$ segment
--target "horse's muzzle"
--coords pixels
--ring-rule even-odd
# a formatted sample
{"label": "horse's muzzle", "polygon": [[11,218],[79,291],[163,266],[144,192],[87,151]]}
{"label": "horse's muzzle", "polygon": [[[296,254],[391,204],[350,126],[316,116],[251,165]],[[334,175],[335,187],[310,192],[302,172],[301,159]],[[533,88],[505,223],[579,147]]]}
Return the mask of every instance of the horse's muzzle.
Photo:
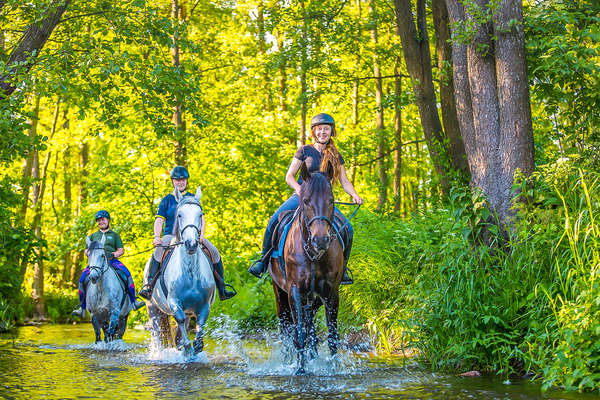
{"label": "horse's muzzle", "polygon": [[198,248],[198,241],[194,241],[193,244],[191,240],[186,240],[184,243],[187,253],[191,255],[196,253],[196,252]]}

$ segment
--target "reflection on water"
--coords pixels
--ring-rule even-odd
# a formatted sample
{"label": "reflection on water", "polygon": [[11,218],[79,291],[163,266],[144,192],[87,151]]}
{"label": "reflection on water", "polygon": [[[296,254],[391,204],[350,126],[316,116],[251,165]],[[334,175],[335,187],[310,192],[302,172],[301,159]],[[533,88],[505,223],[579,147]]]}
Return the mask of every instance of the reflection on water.
{"label": "reflection on water", "polygon": [[279,341],[257,341],[243,340],[226,329],[212,331],[205,342],[206,351],[187,361],[176,349],[148,350],[149,334],[142,330],[127,330],[124,341],[93,344],[93,330],[90,324],[21,327],[16,334],[0,336],[0,398],[12,399],[99,398],[126,397],[132,399],[142,398],[261,399],[422,399],[536,399],[540,398],[567,399],[584,399],[597,397],[557,392],[541,394],[538,384],[526,381],[506,385],[496,378],[465,378],[441,375],[428,372],[414,365],[407,366],[398,358],[377,358],[371,354],[343,352],[334,359],[330,358],[325,344],[320,349],[321,356],[308,365],[309,374],[305,376],[292,376],[296,368],[288,362],[291,357]]}

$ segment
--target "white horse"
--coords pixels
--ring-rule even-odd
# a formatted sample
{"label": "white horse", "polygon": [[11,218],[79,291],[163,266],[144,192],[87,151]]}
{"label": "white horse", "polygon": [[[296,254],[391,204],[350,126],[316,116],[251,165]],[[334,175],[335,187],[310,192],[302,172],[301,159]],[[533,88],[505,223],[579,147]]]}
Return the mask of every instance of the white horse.
{"label": "white horse", "polygon": [[[200,204],[201,191],[199,186],[194,196],[182,196],[178,190],[175,191],[178,204],[173,232],[175,239],[173,253],[167,263],[161,267],[163,276],[158,278],[153,290],[151,300],[147,304],[152,330],[151,336],[153,343],[161,343],[161,320],[167,315],[172,315],[177,323],[177,347],[183,347],[186,356],[203,351],[203,335],[204,325],[208,317],[210,309],[215,297],[215,282],[210,261],[203,251],[198,249],[201,225],[202,211]],[[196,320],[196,334],[193,344],[193,348],[186,331],[186,313],[194,313]],[[147,283],[150,261],[147,262],[144,273],[144,283]]]}
{"label": "white horse", "polygon": [[127,321],[130,310],[130,301],[126,293],[127,288],[123,285],[114,268],[109,264],[104,247],[105,238],[104,235],[100,241],[90,241],[89,237],[86,237],[88,255],[89,283],[86,292],[86,300],[87,308],[91,315],[91,320],[96,336],[96,342],[101,341],[101,331],[103,331],[105,341],[109,341],[122,338],[127,326]]}

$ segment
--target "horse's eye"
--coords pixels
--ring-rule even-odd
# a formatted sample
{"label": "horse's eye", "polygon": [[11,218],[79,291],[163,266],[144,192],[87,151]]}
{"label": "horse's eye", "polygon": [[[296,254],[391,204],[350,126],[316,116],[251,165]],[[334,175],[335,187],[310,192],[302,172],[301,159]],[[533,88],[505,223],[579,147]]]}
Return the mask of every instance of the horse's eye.
{"label": "horse's eye", "polygon": [[310,204],[310,200],[308,199],[304,199],[303,201],[305,205],[309,205]]}

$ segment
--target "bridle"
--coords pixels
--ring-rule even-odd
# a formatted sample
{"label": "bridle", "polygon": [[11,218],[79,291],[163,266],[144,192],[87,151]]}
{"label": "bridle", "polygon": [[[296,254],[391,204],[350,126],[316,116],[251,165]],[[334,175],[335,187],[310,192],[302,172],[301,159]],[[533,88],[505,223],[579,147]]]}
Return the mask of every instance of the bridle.
{"label": "bridle", "polygon": [[311,261],[316,261],[322,258],[328,249],[317,251],[311,247],[313,236],[312,232],[310,228],[313,222],[318,221],[325,221],[329,225],[327,237],[329,244],[332,240],[332,236],[334,239],[336,236],[332,234],[333,228],[333,224],[331,220],[328,216],[323,215],[319,215],[314,217],[309,220],[306,214],[305,206],[303,203],[302,208],[302,212],[304,219],[304,226],[308,234],[308,238],[305,240],[303,235],[301,235],[303,244],[303,248],[306,254]]}
{"label": "bridle", "polygon": [[[177,213],[179,212],[179,208],[183,206],[184,205],[195,205],[201,208],[201,204],[194,197],[194,200],[188,200],[179,204],[177,208]],[[179,237],[181,238],[185,230],[189,228],[194,228],[197,232],[199,236],[201,232],[201,231],[199,227],[197,225],[193,224],[188,224],[181,229],[179,233]],[[180,242],[176,244],[181,244],[181,242]]]}
{"label": "bridle", "polygon": [[109,265],[108,261],[104,247],[97,247],[88,251],[104,250],[103,251],[103,255],[102,257],[103,261],[102,265],[99,266],[95,265],[89,265],[90,272],[94,271],[98,271],[98,272],[100,278],[108,269]]}

